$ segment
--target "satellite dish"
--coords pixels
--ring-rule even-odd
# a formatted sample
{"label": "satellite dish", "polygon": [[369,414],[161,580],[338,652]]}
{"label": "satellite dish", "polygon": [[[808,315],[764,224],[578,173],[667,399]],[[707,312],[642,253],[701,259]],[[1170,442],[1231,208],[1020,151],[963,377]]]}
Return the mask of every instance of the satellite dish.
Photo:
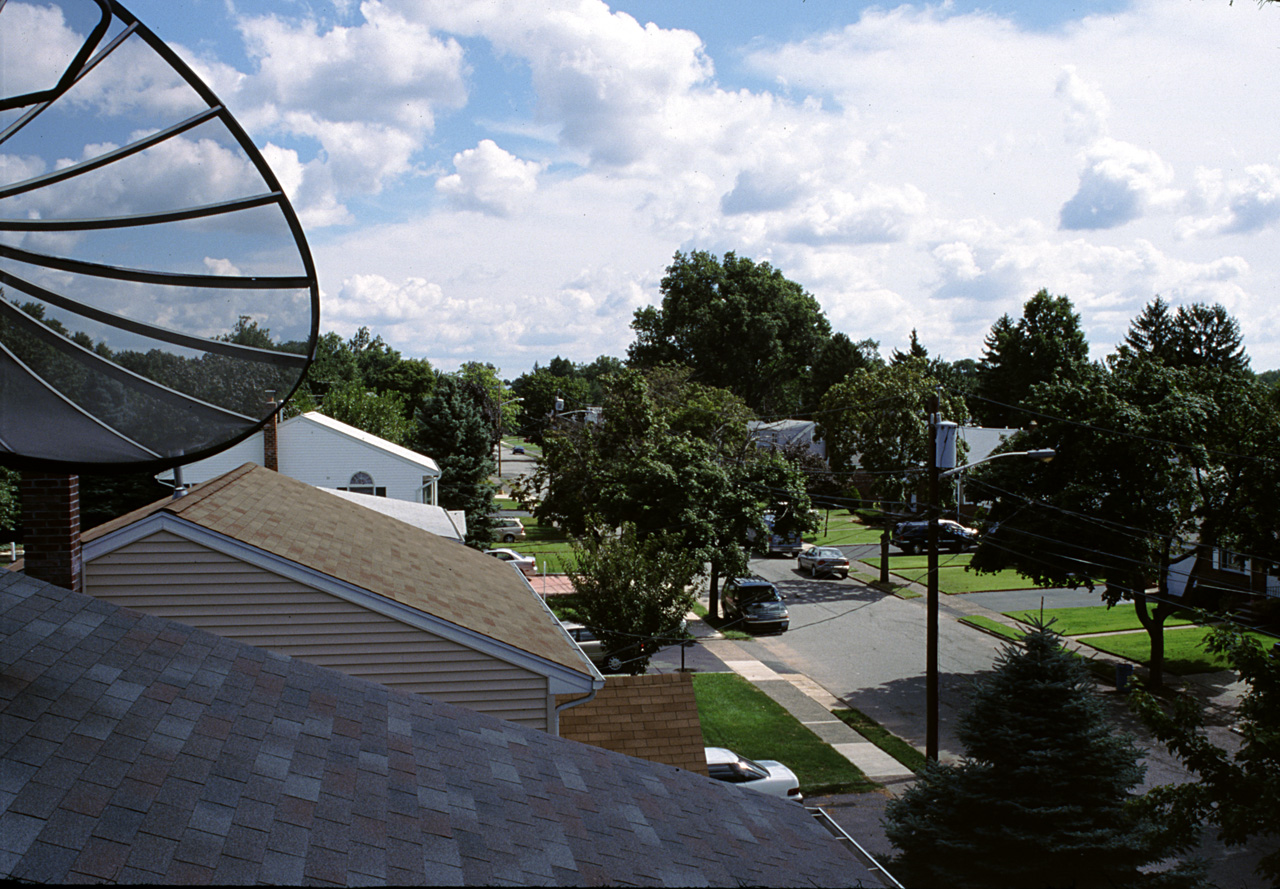
{"label": "satellite dish", "polygon": [[318,334],[319,300],[316,272],[300,223],[276,176],[242,128],[207,86],[166,45],[115,0],[0,0],[0,426],[0,465],[68,473],[117,469],[160,471],[222,450],[254,433],[298,386],[313,356]]}

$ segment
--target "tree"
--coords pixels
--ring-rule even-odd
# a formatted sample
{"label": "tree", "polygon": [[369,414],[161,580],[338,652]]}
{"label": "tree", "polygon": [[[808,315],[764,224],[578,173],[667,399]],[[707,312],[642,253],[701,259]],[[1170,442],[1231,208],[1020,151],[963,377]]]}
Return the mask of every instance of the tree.
{"label": "tree", "polygon": [[18,487],[20,472],[0,466],[0,541],[17,540],[21,533],[21,499]]}
{"label": "tree", "polygon": [[[1242,845],[1255,837],[1280,838],[1280,658],[1266,651],[1259,642],[1228,626],[1219,626],[1206,641],[1209,650],[1225,656],[1247,686],[1236,712],[1241,747],[1233,754],[1213,744],[1203,733],[1204,717],[1202,706],[1190,696],[1179,696],[1168,711],[1160,700],[1139,688],[1131,697],[1131,706],[1154,735],[1198,777],[1195,782],[1157,787],[1148,793],[1143,803],[1151,818],[1164,826],[1169,838],[1181,851],[1194,845],[1204,823],[1217,827],[1219,839],[1231,845]],[[1257,872],[1274,884],[1280,883],[1280,848],[1274,849],[1259,861]]]}
{"label": "tree", "polygon": [[[938,381],[928,373],[927,361],[917,357],[869,370],[858,370],[827,392],[820,405],[819,435],[827,444],[828,461],[836,472],[846,471],[855,462],[868,476],[868,494],[887,504],[904,503],[923,477],[921,470],[928,465],[930,442],[927,403],[939,389]],[[963,398],[945,391],[939,396],[942,418],[963,424],[968,417]]]}
{"label": "tree", "polygon": [[632,369],[608,379],[600,423],[583,422],[579,417],[562,418],[545,434],[542,454],[525,496],[538,519],[555,523],[573,537],[594,538],[629,523],[641,541],[670,531],[702,563],[712,564],[711,613],[718,614],[717,579],[723,573],[739,574],[746,569],[745,545],[750,532],[765,533],[763,516],[775,502],[790,504],[782,533],[808,529],[812,522],[802,473],[778,455],[757,451],[747,434],[746,419],[751,414],[735,395],[690,381],[686,369],[658,368],[647,375]]}
{"label": "tree", "polygon": [[694,382],[728,390],[742,397],[748,406],[762,414],[784,414],[797,410],[811,369],[830,335],[830,325],[815,298],[767,263],[758,263],[729,251],[721,260],[707,252],[695,251],[688,255],[677,252],[661,283],[662,306],[637,309],[631,326],[638,336],[627,352],[631,366],[643,369],[674,364],[690,367]]}
{"label": "tree", "polygon": [[702,567],[695,554],[687,549],[677,534],[665,532],[641,538],[632,524],[624,524],[619,533],[588,537],[572,545],[576,567],[568,572],[576,594],[574,608],[577,618],[601,639],[606,651],[619,658],[621,671],[635,674],[644,673],[651,655],[663,644],[679,638],[681,623],[694,601],[691,583]]}
{"label": "tree", "polygon": [[886,808],[886,835],[900,851],[896,868],[910,885],[992,887],[1137,885],[1143,879],[1137,868],[1162,858],[1170,850],[1158,844],[1155,829],[1138,815],[1131,802],[1144,774],[1140,750],[1105,717],[1086,670],[1062,645],[1056,633],[1038,625],[1018,644],[1008,643],[996,660],[994,673],[977,684],[970,708],[961,719],[958,733],[966,752],[957,765],[930,763],[916,784]]}
{"label": "tree", "polygon": [[1131,599],[1151,641],[1150,682],[1162,684],[1164,620],[1183,605],[1161,594],[1165,565],[1196,544],[1280,556],[1274,486],[1278,476],[1275,442],[1280,427],[1274,394],[1244,373],[1204,367],[1176,368],[1144,355],[1121,353],[1071,379],[1058,378],[1033,388],[1026,403],[1040,414],[1037,428],[1010,439],[1008,450],[1052,447],[1058,454],[1050,465],[1034,470],[1004,460],[970,474],[970,490],[988,490],[994,502],[988,517],[997,527],[985,536],[970,565],[976,572],[1013,568],[1046,585],[1094,589],[1101,584],[1107,604]]}
{"label": "tree", "polygon": [[491,517],[495,511],[494,487],[490,480],[496,469],[493,454],[493,427],[486,419],[473,389],[457,377],[440,374],[431,395],[415,413],[414,449],[435,459],[441,470],[438,492],[439,504],[447,509],[464,510],[467,520],[466,543],[474,545],[488,544],[492,539]]}
{"label": "tree", "polygon": [[1231,373],[1247,372],[1249,364],[1238,322],[1219,304],[1211,305],[1197,303],[1180,307],[1171,314],[1168,306],[1158,295],[1132,323],[1124,342],[1117,351],[1124,357],[1142,355],[1172,367],[1189,368],[1208,367]]}
{"label": "tree", "polygon": [[350,381],[330,390],[324,398],[320,411],[325,415],[398,445],[407,446],[413,434],[412,423],[406,417],[406,399],[398,393],[390,392],[380,394],[369,391],[361,383]]}
{"label": "tree", "polygon": [[1046,290],[1041,290],[1024,305],[1023,315],[1017,322],[1005,314],[997,321],[984,341],[985,347],[977,378],[977,394],[983,401],[976,411],[984,425],[1018,427],[1028,421],[1021,409],[1033,385],[1061,376],[1070,380],[1088,364],[1088,344],[1080,327],[1080,320],[1067,296],[1050,296]]}
{"label": "tree", "polygon": [[851,373],[860,369],[871,369],[883,363],[878,351],[879,343],[871,339],[865,339],[855,343],[845,333],[837,332],[822,346],[810,374],[804,401],[806,407],[815,408],[829,389],[842,381]]}
{"label": "tree", "polygon": [[587,403],[590,393],[590,386],[585,380],[575,376],[566,377],[556,375],[548,368],[541,368],[536,365],[531,371],[522,375],[512,382],[511,391],[520,398],[518,423],[523,435],[536,441],[540,441],[553,413],[558,399],[564,404],[560,411],[582,409]]}

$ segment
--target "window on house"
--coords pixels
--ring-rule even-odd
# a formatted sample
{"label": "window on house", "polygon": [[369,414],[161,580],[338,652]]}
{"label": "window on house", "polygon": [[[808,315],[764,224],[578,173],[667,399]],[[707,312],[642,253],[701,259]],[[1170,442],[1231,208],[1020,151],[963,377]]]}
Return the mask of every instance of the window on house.
{"label": "window on house", "polygon": [[1250,568],[1249,558],[1242,555],[1219,548],[1214,550],[1214,567],[1220,570],[1241,573],[1248,573]]}
{"label": "window on house", "polygon": [[348,486],[339,488],[340,490],[386,497],[386,487],[375,487],[373,478],[368,472],[358,471],[351,476]]}

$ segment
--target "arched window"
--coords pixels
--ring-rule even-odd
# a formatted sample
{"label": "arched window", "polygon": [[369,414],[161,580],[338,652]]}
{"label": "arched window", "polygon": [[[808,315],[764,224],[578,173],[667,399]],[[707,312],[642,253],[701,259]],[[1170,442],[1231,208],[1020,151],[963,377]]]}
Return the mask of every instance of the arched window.
{"label": "arched window", "polygon": [[351,476],[348,486],[338,488],[350,492],[386,497],[386,487],[375,487],[373,478],[368,472],[358,471]]}

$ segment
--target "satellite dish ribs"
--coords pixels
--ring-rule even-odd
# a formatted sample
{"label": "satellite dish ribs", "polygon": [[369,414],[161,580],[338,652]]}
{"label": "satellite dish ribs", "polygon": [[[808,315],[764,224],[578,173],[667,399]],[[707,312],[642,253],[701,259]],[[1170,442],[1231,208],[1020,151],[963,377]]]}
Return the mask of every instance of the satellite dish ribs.
{"label": "satellite dish ribs", "polygon": [[[231,113],[174,52],[115,0],[0,1],[0,26],[7,34],[0,83],[15,94],[0,96],[0,465],[69,473],[95,469],[163,469],[212,454],[254,433],[278,408],[265,393],[292,394],[314,356],[320,321],[316,270],[299,221],[275,174]],[[47,58],[57,51],[66,69],[51,73]]]}

